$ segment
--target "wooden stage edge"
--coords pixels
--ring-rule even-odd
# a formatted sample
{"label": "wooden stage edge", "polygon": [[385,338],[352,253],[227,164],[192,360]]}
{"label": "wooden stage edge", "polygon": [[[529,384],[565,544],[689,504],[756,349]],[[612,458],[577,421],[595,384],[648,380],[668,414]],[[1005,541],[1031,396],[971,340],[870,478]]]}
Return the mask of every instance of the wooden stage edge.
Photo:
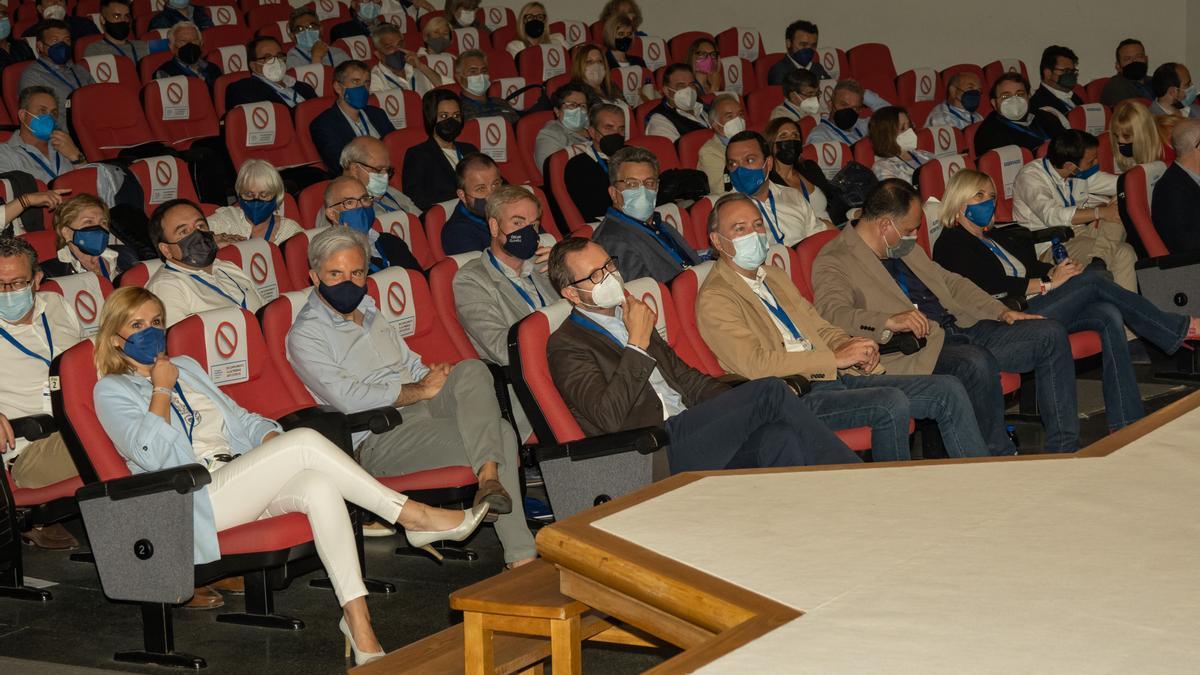
{"label": "wooden stage edge", "polygon": [[684,650],[648,673],[691,672],[799,617],[801,612],[593,527],[594,522],[708,476],[841,470],[866,470],[877,467],[918,466],[953,463],[1060,460],[1104,457],[1200,406],[1199,390],[1073,454],[874,463],[853,465],[681,473],[541,529],[536,540],[540,555],[559,566],[561,592]]}

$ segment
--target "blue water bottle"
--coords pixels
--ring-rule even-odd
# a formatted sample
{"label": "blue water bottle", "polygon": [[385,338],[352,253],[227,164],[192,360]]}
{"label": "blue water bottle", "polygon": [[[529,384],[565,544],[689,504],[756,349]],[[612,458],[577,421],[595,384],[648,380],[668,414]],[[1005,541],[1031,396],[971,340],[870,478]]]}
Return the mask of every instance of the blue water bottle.
{"label": "blue water bottle", "polygon": [[1069,254],[1064,244],[1063,244],[1055,237],[1052,241],[1052,256],[1053,260],[1056,265],[1061,263],[1065,260],[1069,258]]}

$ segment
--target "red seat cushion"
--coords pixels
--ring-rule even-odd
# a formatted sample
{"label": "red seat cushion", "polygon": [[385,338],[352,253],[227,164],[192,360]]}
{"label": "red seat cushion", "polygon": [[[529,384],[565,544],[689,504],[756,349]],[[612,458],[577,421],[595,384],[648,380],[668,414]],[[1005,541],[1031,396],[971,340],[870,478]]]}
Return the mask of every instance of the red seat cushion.
{"label": "red seat cushion", "polygon": [[38,488],[22,488],[18,487],[13,490],[14,502],[17,507],[35,507],[62,498],[73,498],[76,491],[83,485],[81,480],[77,475],[68,479],[57,482],[50,485]]}
{"label": "red seat cushion", "polygon": [[282,515],[248,523],[218,532],[219,548],[222,556],[257,553],[287,549],[306,544],[314,539],[306,515],[302,513],[290,513]]}
{"label": "red seat cushion", "polygon": [[872,429],[868,426],[836,431],[836,435],[853,451],[860,452],[870,450],[872,443],[871,433]]}
{"label": "red seat cushion", "polygon": [[1097,331],[1081,331],[1069,334],[1069,337],[1073,359],[1079,359],[1089,357],[1101,353],[1102,349],[1101,337]]}
{"label": "red seat cushion", "polygon": [[471,468],[466,466],[447,466],[434,469],[413,472],[408,474],[394,476],[376,477],[380,482],[387,487],[398,492],[466,487],[478,483],[477,478]]}

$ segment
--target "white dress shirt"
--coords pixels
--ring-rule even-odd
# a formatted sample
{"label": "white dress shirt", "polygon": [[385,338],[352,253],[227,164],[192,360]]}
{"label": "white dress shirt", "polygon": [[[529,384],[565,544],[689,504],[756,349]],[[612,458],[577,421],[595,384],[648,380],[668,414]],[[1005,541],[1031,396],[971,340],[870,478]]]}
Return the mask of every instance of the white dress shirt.
{"label": "white dress shirt", "polygon": [[374,93],[397,88],[414,91],[422,96],[434,87],[434,86],[425,75],[407,62],[403,74],[399,74],[389,68],[381,62],[371,69],[371,92]]}
{"label": "white dress shirt", "polygon": [[191,315],[212,309],[225,308],[231,306],[243,307],[253,313],[265,304],[255,286],[238,265],[222,260],[215,260],[211,274],[201,270],[187,270],[169,262],[163,265],[146,283],[146,288],[162,300],[166,314],[165,319],[168,328]]}
{"label": "white dress shirt", "polygon": [[816,213],[802,192],[793,188],[768,182],[769,196],[764,202],[753,199],[763,218],[768,237],[771,243],[779,243],[791,247],[815,233],[826,229],[826,225],[817,219]]}
{"label": "white dress shirt", "polygon": [[[1116,190],[1116,176],[1103,172],[1098,172],[1086,180],[1075,178],[1062,178],[1046,158],[1032,161],[1021,168],[1015,178],[1013,188],[1013,217],[1022,225],[1032,230],[1038,230],[1058,226],[1070,226],[1078,207],[1088,209],[1107,203]],[[1036,252],[1040,257],[1052,244],[1047,242],[1036,245]]]}
{"label": "white dress shirt", "polygon": [[925,124],[926,128],[938,126],[950,126],[961,130],[975,123],[982,121],[983,117],[977,112],[972,112],[959,107],[950,105],[948,101],[943,101],[935,106],[926,118]]}

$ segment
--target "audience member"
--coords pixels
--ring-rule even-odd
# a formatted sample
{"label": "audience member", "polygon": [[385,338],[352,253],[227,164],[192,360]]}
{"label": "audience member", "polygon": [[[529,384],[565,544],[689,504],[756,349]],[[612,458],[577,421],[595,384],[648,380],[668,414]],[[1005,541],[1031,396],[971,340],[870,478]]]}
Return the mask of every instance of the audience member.
{"label": "audience member", "polygon": [[348,60],[349,56],[340,48],[327,44],[322,40],[320,20],[311,5],[304,5],[294,9],[288,20],[287,26],[295,45],[286,53],[286,68],[295,68],[308,65],[323,65],[333,68]]}
{"label": "audience member", "polygon": [[463,539],[480,524],[488,509],[460,512],[429,508],[379,484],[327,439],[309,428],[284,432],[280,424],[245,410],[225,394],[194,359],[167,354],[165,304],[147,290],[133,287],[118,290],[104,306],[94,354],[99,378],[93,394],[97,418],[133,474],[151,472],[199,462],[211,472],[213,479],[190,500],[193,513],[193,561],[197,566],[220,558],[217,532],[255,521],[265,514],[302,513],[307,516],[321,563],[325,566],[344,616],[338,625],[353,648],[356,665],[384,656],[371,628],[354,536],[345,501],[406,527],[411,544],[424,545],[442,539]]}
{"label": "audience member", "polygon": [[781,379],[769,378],[746,383],[734,389],[687,366],[655,330],[656,314],[644,301],[625,293],[617,259],[596,242],[573,237],[556,244],[549,258],[549,277],[556,290],[574,307],[570,317],[550,336],[547,347],[551,378],[586,436],[664,425],[671,441],[666,452],[669,472],[856,462],[860,461],[824,424]]}
{"label": "audience member", "polygon": [[1073,452],[1079,445],[1074,367],[1066,330],[1060,323],[1010,309],[966,279],[933,263],[916,243],[922,208],[917,192],[903,180],[891,179],[880,182],[867,196],[860,220],[823,248],[815,261],[812,275],[816,304],[821,316],[853,336],[869,337],[885,343],[897,333],[907,331],[928,343],[914,354],[893,353],[880,359],[892,374],[949,374],[958,377],[970,397],[984,439],[992,456],[1014,454],[1015,448],[1005,429],[1000,371],[1036,372],[1037,399],[1045,430],[1045,452]]}
{"label": "audience member", "polygon": [[0,5],[0,45],[0,70],[14,63],[34,60],[35,55],[28,42],[12,34],[12,26],[7,5]]}
{"label": "audience member", "polygon": [[607,48],[606,57],[608,68],[613,69],[630,66],[647,67],[643,57],[629,54],[629,50],[633,47],[636,34],[636,28],[634,22],[629,16],[622,14],[615,14],[603,23],[603,37],[604,43]]}
{"label": "audience member", "polygon": [[[46,184],[80,164],[86,163],[87,159],[71,138],[60,121],[63,117],[55,90],[48,86],[34,85],[21,90],[16,120],[20,127],[0,148],[0,171],[23,171]],[[110,166],[100,170],[103,177],[117,181],[108,197],[115,195],[116,187],[120,185],[120,173]]]}
{"label": "audience member", "polygon": [[226,90],[226,113],[242,104],[265,102],[281,103],[293,110],[303,101],[315,99],[318,95],[311,85],[286,74],[288,67],[285,63],[282,48],[278,41],[271,37],[262,36],[253,38],[246,48],[251,76],[231,83]]}
{"label": "audience member", "polygon": [[[20,238],[4,236],[0,238],[0,338],[0,359],[5,375],[0,381],[0,451],[11,481],[18,487],[33,489],[53,484],[76,475],[77,471],[61,435],[57,432],[32,442],[16,436],[9,421],[28,416],[51,414],[49,371],[53,358],[85,338],[77,316],[60,294],[38,291],[43,275],[38,269],[37,254],[31,245]],[[75,549],[79,544],[60,523],[20,533],[23,539],[41,548],[59,550]]]}
{"label": "audience member", "polygon": [[613,206],[609,208],[593,236],[594,241],[612,254],[623,276],[630,279],[649,277],[664,283],[668,282],[686,267],[698,264],[701,260],[677,230],[663,223],[655,209],[659,178],[659,165],[656,157],[651,151],[635,146],[626,146],[608,158],[610,182],[609,193]]}
{"label": "audience member", "polygon": [[[95,83],[88,69],[72,61],[72,41],[68,26],[62,20],[44,20],[36,32],[36,61],[24,69],[21,74],[18,87],[19,91],[35,86],[48,87],[52,90],[59,101],[69,101],[71,94],[80,87]],[[66,105],[61,105],[56,116],[57,124],[60,129],[67,129]]]}
{"label": "audience member", "polygon": [[913,185],[916,173],[923,164],[933,158],[933,153],[917,148],[918,138],[906,110],[900,107],[890,106],[878,110],[871,116],[869,124],[869,137],[874,153],[873,171],[879,179],[898,178]]}
{"label": "audience member", "polygon": [[645,120],[645,134],[664,137],[673,142],[690,132],[708,128],[709,124],[706,113],[698,100],[698,90],[694,75],[690,68],[684,64],[674,64],[667,67],[662,77],[661,102],[650,111]]}
{"label": "audience member", "polygon": [[1112,107],[1121,101],[1130,98],[1154,98],[1151,80],[1147,77],[1148,69],[1148,58],[1143,45],[1138,39],[1126,38],[1119,43],[1115,51],[1115,64],[1116,74],[1107,81],[1100,95],[1100,103]]}
{"label": "audience member", "polygon": [[192,5],[190,0],[167,0],[160,11],[150,20],[148,27],[152,30],[169,28],[183,22],[189,22],[193,24],[200,30],[208,29],[214,25],[207,7],[200,5]]}
{"label": "audience member", "polygon": [[374,209],[376,217],[381,217],[389,213],[400,211],[419,216],[421,212],[409,197],[390,183],[395,171],[388,148],[382,141],[370,136],[360,136],[348,143],[340,154],[339,163],[343,175],[351,176],[367,187],[367,191],[374,199]]}
{"label": "audience member", "polygon": [[829,206],[824,187],[828,187],[828,182],[819,166],[814,161],[804,159],[801,154],[802,148],[801,132],[798,124],[787,118],[775,118],[765,128],[764,138],[771,149],[772,167],[768,179],[777,185],[789,187],[800,191],[819,220],[832,224],[833,220],[829,213]]}
{"label": "audience member", "polygon": [[829,116],[822,119],[809,134],[805,143],[810,145],[821,142],[840,143],[851,145],[867,136],[869,120],[860,116],[863,106],[864,90],[856,80],[842,79],[833,88]]}
{"label": "audience member", "polygon": [[[601,102],[605,103],[626,102],[618,86],[612,82],[603,50],[595,44],[585,43],[572,48],[570,76],[571,83],[585,85],[590,107]],[[641,102],[641,96],[639,92],[635,102]]]}
{"label": "audience member", "polygon": [[49,21],[62,21],[68,25],[72,42],[77,41],[84,36],[95,35],[100,33],[95,22],[86,16],[80,16],[68,15],[65,0],[38,0],[35,5],[41,20],[30,27],[23,33],[22,37],[33,37],[37,35],[40,25]]}
{"label": "audience member", "polygon": [[879,345],[868,337],[852,337],[824,320],[796,288],[786,270],[764,265],[769,245],[763,215],[750,198],[734,193],[719,198],[708,219],[709,242],[720,259],[699,290],[696,309],[699,331],[726,371],[746,378],[804,376],[812,383],[812,390],[800,400],[834,431],[869,425],[872,430],[871,452],[874,461],[910,460],[908,430],[909,418],[936,420],[948,454],[953,458],[988,454],[963,385],[951,375],[884,375],[879,362]]}
{"label": "audience member", "polygon": [[371,38],[374,46],[378,62],[371,70],[371,91],[375,93],[390,89],[403,89],[410,90],[422,95],[431,89],[442,84],[442,80],[439,75],[412,52],[403,47],[403,34],[398,27],[390,23],[383,23],[373,29]]}
{"label": "audience member", "polygon": [[820,81],[811,71],[804,69],[793,69],[783,77],[782,86],[783,100],[781,104],[772,110],[770,117],[774,119],[783,117],[797,122],[804,117],[811,117],[819,119],[821,106],[819,85]]}
{"label": "audience member", "polygon": [[404,166],[413,168],[402,173],[403,192],[411,198],[423,213],[434,205],[454,198],[457,184],[455,169],[465,155],[479,151],[474,145],[455,141],[462,131],[463,121],[459,97],[451,91],[444,89],[433,89],[422,97],[423,125],[428,136],[427,140],[407,150],[404,159]]}
{"label": "audience member", "polygon": [[1160,139],[1154,116],[1146,106],[1137,100],[1128,99],[1118,104],[1112,111],[1108,136],[1116,171],[1121,174],[1134,166],[1155,161],[1162,161],[1164,156],[1164,147]]}
{"label": "audience member", "polygon": [[699,148],[697,168],[707,176],[710,195],[725,193],[726,175],[726,148],[731,138],[746,130],[745,114],[739,97],[734,94],[720,94],[713,99],[709,121],[714,135]]}
{"label": "audience member", "polygon": [[588,124],[588,101],[586,88],[582,84],[568,83],[555,90],[551,97],[555,118],[542,127],[535,138],[534,158],[536,167],[541,171],[545,172],[546,162],[553,153],[571,146],[585,145],[590,142],[585,130]]}
{"label": "audience member", "polygon": [[515,59],[520,51],[530,46],[556,44],[562,45],[564,41],[562,35],[549,33],[549,26],[546,8],[541,2],[527,2],[516,14],[516,38],[506,45],[506,51]]}
{"label": "audience member", "polygon": [[633,0],[608,0],[603,6],[599,15],[598,22],[603,26],[608,20],[614,16],[620,15],[629,19],[638,35],[646,35],[640,31],[643,20],[642,13],[637,3]]}
{"label": "audience member", "polygon": [[380,108],[369,104],[371,78],[369,65],[361,61],[349,59],[333,71],[333,89],[337,98],[336,102],[312,121],[310,128],[312,139],[325,166],[332,173],[338,172],[340,168],[338,161],[343,148],[356,137],[365,136],[380,138],[395,130],[386,113]]}
{"label": "audience member", "polygon": [[[86,272],[91,272],[112,282],[124,271],[138,262],[136,252],[112,235],[109,220],[109,209],[103,201],[94,195],[80,194],[66,199],[54,209],[54,230],[58,249],[56,258],[42,263],[41,270],[46,276],[52,278]],[[27,199],[38,195],[26,195]]]}
{"label": "audience member", "polygon": [[154,79],[178,76],[183,76],[203,79],[211,92],[218,77],[222,74],[219,66],[202,58],[203,37],[196,25],[188,20],[172,25],[168,30],[167,37],[169,50],[174,54],[174,58],[160,66],[154,74]]}
{"label": "audience member", "polygon": [[832,227],[827,221],[822,222],[801,191],[767,180],[775,167],[768,143],[761,135],[753,131],[743,131],[731,138],[725,154],[730,181],[734,190],[749,197],[762,216],[771,243],[776,243],[791,247],[813,234]]}
{"label": "audience member", "polygon": [[585,222],[590,223],[599,221],[613,204],[608,189],[610,184],[608,159],[624,146],[626,129],[623,109],[615,105],[601,102],[589,110],[589,124],[586,131],[591,146],[585,151],[579,152],[568,160],[563,171],[563,177],[569,196]]}
{"label": "audience member", "polygon": [[1017,237],[996,240],[985,230],[994,224],[996,190],[988,175],[968,169],[957,172],[948,182],[938,218],[945,228],[934,246],[933,260],[950,272],[964,276],[992,295],[1027,298],[1030,312],[1061,322],[1068,331],[1098,330],[1102,341],[1103,391],[1109,432],[1125,427],[1145,415],[1130,354],[1124,326],[1169,354],[1177,351],[1186,340],[1198,338],[1197,319],[1162,311],[1146,298],[1122,288],[1071,259],[1053,265],[1037,259],[1030,239]]}
{"label": "audience member", "polygon": [[213,214],[207,217],[208,226],[218,245],[222,246],[249,239],[262,239],[280,246],[288,239],[302,231],[300,224],[283,214],[285,191],[283,180],[278,171],[267,161],[251,158],[242,165],[238,172],[235,184],[236,204],[217,208]]}
{"label": "audience member", "polygon": [[[1116,199],[1116,176],[1099,171],[1097,139],[1084,131],[1068,130],[1052,139],[1044,158],[1028,163],[1018,171],[1013,184],[1013,216],[1016,221],[1034,231],[1056,226],[1070,226],[1076,235],[1064,243],[1071,257],[1088,266],[1095,257],[1103,260],[1117,283],[1127,290],[1137,292],[1137,283],[1134,271],[1135,255],[1133,249],[1124,243],[1125,234]],[[1044,260],[1052,260],[1051,242],[1036,245],[1037,255]]]}
{"label": "audience member", "polygon": [[447,218],[441,233],[441,242],[444,252],[448,255],[485,250],[490,243],[491,236],[486,219],[486,206],[488,197],[503,184],[499,168],[491,157],[482,153],[473,153],[464,157],[456,167],[458,201]]}
{"label": "audience member", "polygon": [[1196,228],[1196,205],[1200,203],[1200,121],[1188,119],[1181,121],[1174,126],[1171,138],[1175,159],[1155,185],[1152,200],[1152,209],[1155,229],[1170,253],[1179,253],[1200,251],[1200,228]]}
{"label": "audience member", "polygon": [[819,38],[819,30],[817,24],[804,20],[797,20],[788,25],[785,31],[786,55],[769,69],[767,81],[772,86],[782,84],[786,75],[795,70],[810,71],[817,80],[830,78],[816,54]]}
{"label": "audience member", "polygon": [[475,118],[497,116],[503,117],[506,121],[515,126],[521,115],[505,100],[500,98],[489,96],[488,92],[491,82],[487,57],[483,51],[476,49],[461,52],[455,63],[455,78],[462,90],[461,106],[464,122]]}
{"label": "audience member", "polygon": [[375,219],[374,199],[360,181],[348,175],[342,175],[329,182],[326,187],[323,199],[324,207],[318,227],[330,227],[343,226],[364,235],[368,239],[370,256],[367,262],[371,273],[394,266],[424,272],[405,240],[389,232],[381,232],[373,227]]}
{"label": "audience member", "polygon": [[1200,106],[1193,106],[1198,92],[1192,81],[1189,69],[1184,64],[1169,62],[1161,65],[1154,71],[1151,82],[1155,99],[1149,110],[1155,115],[1163,115],[1187,118],[1200,118]]}
{"label": "audience member", "polygon": [[990,95],[992,110],[979,126],[974,139],[974,150],[977,158],[990,150],[1010,145],[1015,145],[1033,151],[1040,147],[1049,137],[1041,118],[1029,110],[1029,84],[1025,77],[1018,72],[1008,72],[999,77],[991,84]]}
{"label": "audience member", "polygon": [[685,62],[692,70],[696,77],[697,85],[701,95],[714,94],[724,91],[725,87],[724,77],[720,62],[721,58],[716,44],[707,38],[699,38],[693,42],[689,48],[687,58]]}
{"label": "audience member", "polygon": [[945,87],[945,100],[937,104],[928,115],[925,122],[925,127],[946,126],[963,129],[982,120],[983,116],[977,112],[981,102],[982,88],[978,75],[968,71],[959,71],[947,79]]}
{"label": "audience member", "polygon": [[99,14],[104,36],[99,40],[91,42],[84,50],[84,56],[93,56],[109,54],[129,58],[136,63],[151,52],[148,45],[144,40],[131,39],[133,26],[131,0],[101,0]]}
{"label": "audience member", "polygon": [[468,28],[473,28],[479,31],[482,37],[487,37],[489,33],[482,20],[480,10],[481,0],[446,0],[444,14],[451,23],[451,27],[455,29]]}
{"label": "audience member", "polygon": [[351,16],[348,20],[334,26],[329,32],[329,43],[335,43],[341,39],[357,36],[370,37],[372,29],[381,23],[380,15],[382,11],[382,0],[350,0],[349,5]]}
{"label": "audience member", "polygon": [[354,434],[355,456],[370,475],[395,475],[452,465],[468,465],[476,472],[480,484],[473,503],[489,505],[496,518],[495,527],[509,567],[531,561],[536,554],[533,538],[525,521],[519,481],[518,439],[500,413],[491,374],[480,360],[427,364],[407,346],[402,334],[381,316],[374,300],[367,293],[368,243],[364,235],[344,228],[330,228],[315,236],[309,246],[310,277],[316,290],[299,312],[287,338],[287,353],[298,375],[318,401],[348,414],[391,405],[403,411],[404,422],[383,433],[361,432]]}
{"label": "audience member", "polygon": [[418,51],[418,55],[437,54],[442,54],[447,52],[451,44],[451,31],[449,22],[442,16],[435,16],[427,22],[422,31],[422,41],[424,46]]}
{"label": "audience member", "polygon": [[1060,131],[1071,127],[1066,116],[1076,107],[1085,103],[1073,89],[1078,85],[1078,56],[1069,48],[1052,44],[1043,51],[1039,67],[1040,85],[1030,98],[1029,107],[1035,111],[1047,111],[1059,122]]}

